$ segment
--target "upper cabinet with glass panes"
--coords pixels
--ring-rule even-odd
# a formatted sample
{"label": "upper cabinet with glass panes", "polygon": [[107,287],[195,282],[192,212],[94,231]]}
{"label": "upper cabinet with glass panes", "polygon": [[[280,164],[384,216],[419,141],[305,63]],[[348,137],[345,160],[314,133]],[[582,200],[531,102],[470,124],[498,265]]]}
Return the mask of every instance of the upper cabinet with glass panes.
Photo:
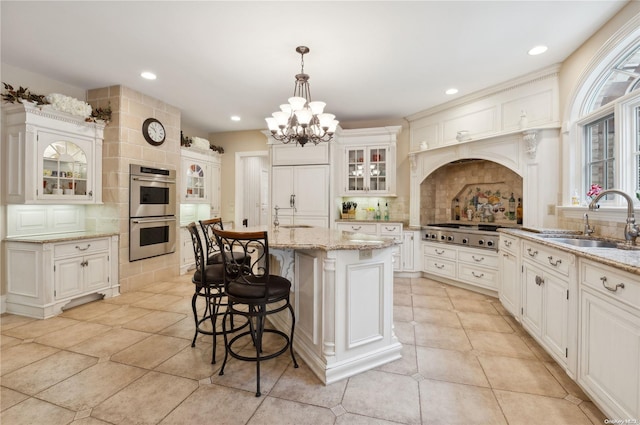
{"label": "upper cabinet with glass panes", "polygon": [[401,126],[369,128],[353,130],[342,130],[337,137],[337,143],[342,146],[343,156],[341,190],[339,190],[343,196],[352,196],[356,195],[363,196],[394,196],[396,190],[395,186],[396,176],[396,139]]}
{"label": "upper cabinet with glass panes", "polygon": [[3,105],[5,124],[3,131],[3,177],[7,203],[37,204],[42,203],[69,204],[73,203],[88,204],[101,203],[102,174],[101,170],[103,135],[104,124],[85,122],[83,118],[72,116],[68,114],[31,105],[14,104],[16,105]]}

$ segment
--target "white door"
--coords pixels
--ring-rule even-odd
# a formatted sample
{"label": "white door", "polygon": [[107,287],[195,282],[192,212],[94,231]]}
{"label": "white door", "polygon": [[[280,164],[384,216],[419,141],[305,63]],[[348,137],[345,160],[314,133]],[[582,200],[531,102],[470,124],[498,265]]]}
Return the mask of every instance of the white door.
{"label": "white door", "polygon": [[329,165],[309,165],[294,167],[293,180],[294,185],[293,189],[295,212],[295,216],[328,216],[329,212],[329,198],[327,195],[329,192]]}

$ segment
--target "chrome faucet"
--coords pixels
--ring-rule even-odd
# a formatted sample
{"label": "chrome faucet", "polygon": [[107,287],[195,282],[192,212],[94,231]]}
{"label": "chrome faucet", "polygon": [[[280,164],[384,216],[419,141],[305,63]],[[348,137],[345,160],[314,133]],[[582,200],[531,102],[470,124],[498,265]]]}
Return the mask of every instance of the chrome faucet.
{"label": "chrome faucet", "polygon": [[295,207],[287,208],[278,207],[277,204],[274,208],[275,212],[273,224],[274,228],[276,228],[276,230],[279,226],[278,213],[279,210],[284,209],[288,210],[290,209],[296,211],[297,211]]}
{"label": "chrome faucet", "polygon": [[584,216],[584,228],[583,233],[585,236],[589,236],[593,233],[595,232],[595,226],[590,226],[589,222],[589,218],[587,213],[585,213]]}
{"label": "chrome faucet", "polygon": [[617,194],[623,197],[627,202],[627,217],[624,231],[625,241],[625,245],[632,246],[636,245],[636,239],[640,233],[640,229],[636,223],[635,225],[635,219],[633,207],[633,199],[626,193],[616,189],[608,189],[601,192],[593,199],[589,205],[589,210],[594,210],[599,208],[598,201],[604,196],[608,194]]}

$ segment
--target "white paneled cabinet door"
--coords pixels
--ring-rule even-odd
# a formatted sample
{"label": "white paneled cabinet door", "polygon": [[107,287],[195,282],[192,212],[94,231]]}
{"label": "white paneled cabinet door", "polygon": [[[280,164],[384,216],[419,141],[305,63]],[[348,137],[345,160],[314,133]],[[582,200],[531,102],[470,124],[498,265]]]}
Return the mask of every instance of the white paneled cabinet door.
{"label": "white paneled cabinet door", "polygon": [[67,298],[82,293],[83,289],[83,269],[84,259],[81,257],[74,257],[56,261],[54,263],[54,297],[57,299]]}
{"label": "white paneled cabinet door", "polygon": [[211,212],[213,217],[219,217],[221,213],[221,165],[218,163],[212,163],[210,166],[211,181],[210,190],[210,198]]}
{"label": "white paneled cabinet door", "polygon": [[289,166],[272,167],[272,208],[278,207],[284,209],[277,214],[280,216],[292,215],[294,202],[294,168]]}
{"label": "white paneled cabinet door", "polygon": [[524,267],[524,278],[522,304],[522,320],[523,326],[529,330],[529,332],[537,336],[541,335],[542,331],[543,299],[542,283],[544,279],[543,272],[539,269],[525,262]]}
{"label": "white paneled cabinet door", "polygon": [[501,276],[499,296],[500,300],[505,308],[515,317],[518,319],[520,318],[520,276],[518,262],[516,256],[507,252],[503,252],[500,257],[500,264]]}
{"label": "white paneled cabinet door", "polygon": [[541,337],[549,350],[558,358],[562,359],[567,357],[567,331],[568,327],[567,323],[568,309],[568,283],[550,273],[546,273],[542,284],[543,294],[543,306],[544,318]]}
{"label": "white paneled cabinet door", "polygon": [[293,175],[294,181],[294,205],[296,209],[295,216],[328,216],[329,210],[329,166],[325,165],[295,166]]}
{"label": "white paneled cabinet door", "polygon": [[84,290],[89,291],[102,289],[109,286],[109,257],[107,253],[100,253],[97,254],[84,257],[84,279],[85,285]]}

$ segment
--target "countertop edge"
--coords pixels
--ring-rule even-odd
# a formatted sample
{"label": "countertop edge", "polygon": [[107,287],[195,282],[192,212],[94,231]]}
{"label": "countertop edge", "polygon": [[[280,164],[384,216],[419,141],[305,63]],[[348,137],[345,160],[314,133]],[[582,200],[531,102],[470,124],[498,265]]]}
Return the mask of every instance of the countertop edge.
{"label": "countertop edge", "polygon": [[70,233],[26,236],[16,236],[8,237],[3,240],[6,242],[18,242],[40,244],[63,242],[78,240],[91,239],[105,237],[119,236],[118,232],[74,232]]}

